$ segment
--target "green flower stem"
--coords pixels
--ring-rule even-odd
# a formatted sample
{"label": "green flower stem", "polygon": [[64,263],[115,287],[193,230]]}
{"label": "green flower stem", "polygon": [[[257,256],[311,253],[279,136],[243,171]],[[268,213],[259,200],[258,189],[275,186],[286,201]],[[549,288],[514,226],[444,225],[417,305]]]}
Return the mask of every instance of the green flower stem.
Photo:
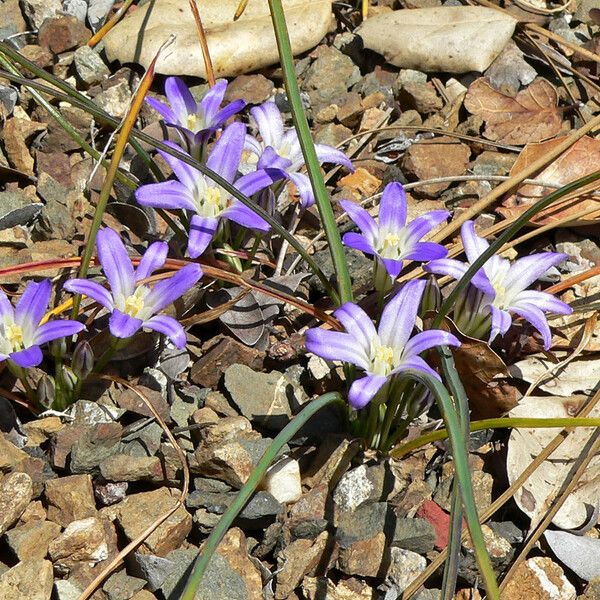
{"label": "green flower stem", "polygon": [[350,275],[348,271],[347,262],[333,210],[328,195],[301,99],[298,84],[296,78],[290,41],[281,0],[269,0],[269,6],[280,58],[287,95],[300,144],[315,196],[316,202],[330,250],[338,284],[339,299],[341,303],[352,301],[353,297]]}
{"label": "green flower stem", "polygon": [[600,179],[600,170],[576,180],[564,186],[537,202],[516,219],[495,241],[491,243],[488,249],[478,257],[459,280],[442,305],[432,324],[432,329],[439,327],[445,317],[451,310],[461,293],[466,289],[475,273],[487,262],[490,257],[500,250],[505,243],[511,240],[513,236],[537,214],[566,195],[576,191],[580,188]]}
{"label": "green flower stem", "polygon": [[8,368],[12,375],[19,380],[22,384],[25,390],[26,394],[28,398],[34,405],[38,405],[36,394],[29,383],[26,371],[23,367],[19,366],[10,359],[9,358],[6,362]]}
{"label": "green flower stem", "polygon": [[280,452],[283,447],[313,415],[323,408],[330,405],[343,402],[339,393],[330,392],[312,401],[290,422],[286,425],[276,437],[261,458],[246,483],[239,492],[230,507],[227,509],[203,546],[201,554],[197,557],[180,600],[194,600],[202,578],[209,564],[211,558],[225,534],[254,492],[272,463]]}
{"label": "green flower stem", "polygon": [[482,532],[472,488],[465,441],[460,420],[456,410],[448,393],[440,381],[433,377],[420,371],[407,371],[404,376],[413,378],[424,385],[432,392],[436,399],[450,435],[450,441],[456,476],[460,489],[465,515],[475,554],[488,596],[489,600],[499,600],[500,596],[498,586],[486,547]]}
{"label": "green flower stem", "polygon": [[[558,428],[563,429],[581,427],[600,427],[600,418],[576,417],[553,418],[502,417],[504,418],[487,419],[471,422],[469,427],[470,433],[487,429],[524,428],[530,429],[541,428]],[[395,458],[399,458],[429,444],[446,439],[448,435],[447,429],[443,428],[435,431],[430,432],[399,446],[391,451],[390,455]]]}

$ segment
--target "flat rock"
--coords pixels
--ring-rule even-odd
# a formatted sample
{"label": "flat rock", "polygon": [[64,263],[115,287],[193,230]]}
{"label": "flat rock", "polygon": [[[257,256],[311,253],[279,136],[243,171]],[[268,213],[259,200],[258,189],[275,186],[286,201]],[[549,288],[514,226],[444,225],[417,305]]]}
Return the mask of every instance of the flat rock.
{"label": "flat rock", "polygon": [[575,588],[567,579],[562,568],[547,557],[534,557],[519,565],[503,591],[503,598],[514,600],[546,600],[550,598],[554,600],[575,600],[577,594]]}
{"label": "flat rock", "polygon": [[21,4],[25,15],[30,21],[35,28],[39,28],[46,19],[54,17],[60,14],[62,10],[62,0],[21,0]]}
{"label": "flat rock", "polygon": [[238,99],[244,100],[248,104],[259,104],[268,100],[274,92],[274,85],[272,81],[261,74],[254,74],[252,75],[241,75],[232,80],[229,84],[225,96],[225,102],[231,102]]}
{"label": "flat rock", "polygon": [[[159,517],[166,513],[176,505],[179,492],[171,492],[166,486],[153,491],[134,494],[127,497],[115,507],[117,521],[126,536],[130,541],[135,539]],[[164,556],[182,544],[191,530],[192,524],[192,517],[183,506],[179,506],[175,512],[165,521],[144,541],[139,551]]]}
{"label": "flat rock", "polygon": [[101,462],[110,456],[117,453],[122,431],[122,424],[115,422],[109,422],[88,426],[80,437],[76,440],[71,449],[71,455],[70,470],[74,473],[89,473],[97,471]]}
{"label": "flat rock", "polygon": [[[177,38],[167,52],[162,53],[156,65],[156,72],[167,75],[185,75],[206,78],[203,58],[197,39],[196,26],[191,12],[182,7],[179,0],[157,0],[150,11],[145,5],[124,19],[104,37],[108,59],[123,62],[138,62],[147,68],[156,55],[159,48],[167,39],[171,31],[177,31]],[[231,17],[237,8],[238,0],[204,0],[202,7],[202,19],[216,77],[232,76],[256,70],[278,63],[279,57],[267,5],[261,2],[249,3],[240,19],[232,23]],[[331,0],[319,0],[312,3],[309,13],[303,0],[283,0],[293,54],[299,54],[315,46],[328,31],[331,20]]]}
{"label": "flat rock", "polygon": [[104,585],[102,589],[107,595],[109,600],[128,600],[134,598],[137,593],[146,585],[146,581],[140,578],[128,575],[124,568],[109,577]]}
{"label": "flat rock", "polygon": [[104,460],[99,466],[100,472],[105,479],[109,481],[120,482],[125,481],[129,482],[138,481],[163,481],[165,477],[160,458],[156,456],[132,456],[124,454],[115,454]]}
{"label": "flat rock", "polygon": [[382,575],[387,561],[387,554],[390,550],[387,546],[386,537],[382,531],[369,538],[348,543],[344,547],[340,548],[337,565],[340,570],[349,575],[357,575],[367,577],[376,577]]}
{"label": "flat rock", "polygon": [[34,519],[24,524],[9,530],[6,534],[6,540],[13,553],[16,555],[19,560],[40,559],[44,559],[47,555],[50,542],[60,534],[61,530],[60,525],[50,521]]}
{"label": "flat rock", "polygon": [[19,518],[23,513],[31,501],[33,493],[33,485],[31,477],[25,473],[15,472],[4,476],[0,481],[0,535],[4,534]]}
{"label": "flat rock", "polygon": [[404,591],[425,569],[427,565],[426,558],[412,551],[401,548],[393,547],[390,553],[390,563],[385,579],[395,586],[398,592]]}
{"label": "flat rock", "polygon": [[5,600],[50,600],[53,586],[53,575],[52,562],[45,560],[30,559],[20,562],[0,576],[0,599]]}
{"label": "flat rock", "polygon": [[32,202],[32,198],[20,190],[11,191],[7,191],[0,192],[0,230],[7,229],[20,225],[25,225],[35,218],[41,211],[44,205],[40,202]]}
{"label": "flat rock", "polygon": [[48,519],[64,527],[74,521],[96,516],[97,512],[91,478],[88,474],[63,477],[45,482],[45,495],[48,506]]}
{"label": "flat rock", "polygon": [[77,47],[87,42],[91,36],[91,32],[76,17],[70,16],[61,16],[46,18],[39,27],[38,38],[40,46],[47,48],[55,54],[59,54]]}

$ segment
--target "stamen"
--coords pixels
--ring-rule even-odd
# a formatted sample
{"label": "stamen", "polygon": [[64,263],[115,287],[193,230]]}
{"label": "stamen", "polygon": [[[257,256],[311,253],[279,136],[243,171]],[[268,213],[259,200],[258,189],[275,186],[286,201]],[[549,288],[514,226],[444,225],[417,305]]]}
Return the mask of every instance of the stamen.
{"label": "stamen", "polygon": [[373,350],[372,360],[373,364],[372,369],[374,373],[381,375],[387,375],[394,369],[394,348],[387,346],[378,346]]}
{"label": "stamen", "polygon": [[138,295],[137,296],[137,292],[125,299],[125,313],[135,318],[144,307],[144,301],[142,297]]}
{"label": "stamen", "polygon": [[6,326],[5,333],[6,338],[12,345],[14,349],[19,348],[23,346],[23,332],[21,326],[15,324],[11,324]]}
{"label": "stamen", "polygon": [[219,189],[215,187],[208,187],[205,194],[205,199],[206,203],[212,205],[216,208],[220,208],[221,200],[222,200],[221,193]]}

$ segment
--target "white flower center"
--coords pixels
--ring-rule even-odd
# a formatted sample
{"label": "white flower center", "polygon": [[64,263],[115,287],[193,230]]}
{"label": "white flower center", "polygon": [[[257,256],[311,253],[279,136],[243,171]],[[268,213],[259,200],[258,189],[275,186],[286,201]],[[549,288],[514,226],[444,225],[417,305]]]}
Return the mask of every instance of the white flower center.
{"label": "white flower center", "polygon": [[395,361],[395,355],[394,348],[389,346],[384,346],[377,339],[372,345],[370,360],[371,360],[371,367],[370,371],[374,374],[378,375],[387,376],[394,369]]}
{"label": "white flower center", "polygon": [[397,232],[380,232],[377,247],[377,252],[382,258],[398,260],[402,258],[406,253],[406,247],[405,236],[401,230]]}
{"label": "white flower center", "polygon": [[187,115],[187,117],[182,124],[185,128],[195,133],[196,133],[206,128],[206,124],[203,115],[196,113],[192,113]]}
{"label": "white flower center", "polygon": [[144,320],[150,315],[144,314],[145,304],[145,298],[150,290],[147,286],[141,285],[135,290],[133,294],[125,298],[123,312],[134,318],[138,318]]}
{"label": "white flower center", "polygon": [[228,207],[231,201],[230,196],[219,187],[214,187],[210,186],[201,192],[202,195],[196,200],[197,211],[200,216],[207,217],[217,217]]}
{"label": "white flower center", "polygon": [[22,348],[24,343],[22,327],[18,325],[13,323],[6,326],[5,329],[5,336],[7,341],[12,345],[13,351],[17,350]]}

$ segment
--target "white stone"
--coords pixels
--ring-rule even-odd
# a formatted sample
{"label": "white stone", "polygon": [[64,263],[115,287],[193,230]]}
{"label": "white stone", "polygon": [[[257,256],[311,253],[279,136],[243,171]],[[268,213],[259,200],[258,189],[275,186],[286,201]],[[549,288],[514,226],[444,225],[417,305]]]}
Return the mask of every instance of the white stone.
{"label": "white stone", "polygon": [[287,458],[272,466],[267,472],[264,479],[263,484],[264,489],[271,494],[281,503],[294,502],[298,500],[302,494],[300,470],[298,460]]}
{"label": "white stone", "polygon": [[340,480],[334,492],[333,497],[334,501],[341,510],[348,511],[353,511],[368,499],[375,488],[367,476],[367,469],[364,464],[352,470],[347,472]]}
{"label": "white stone", "polygon": [[386,576],[386,580],[394,585],[398,593],[403,591],[427,568],[427,561],[424,557],[412,551],[392,546],[390,556],[390,565]]}

